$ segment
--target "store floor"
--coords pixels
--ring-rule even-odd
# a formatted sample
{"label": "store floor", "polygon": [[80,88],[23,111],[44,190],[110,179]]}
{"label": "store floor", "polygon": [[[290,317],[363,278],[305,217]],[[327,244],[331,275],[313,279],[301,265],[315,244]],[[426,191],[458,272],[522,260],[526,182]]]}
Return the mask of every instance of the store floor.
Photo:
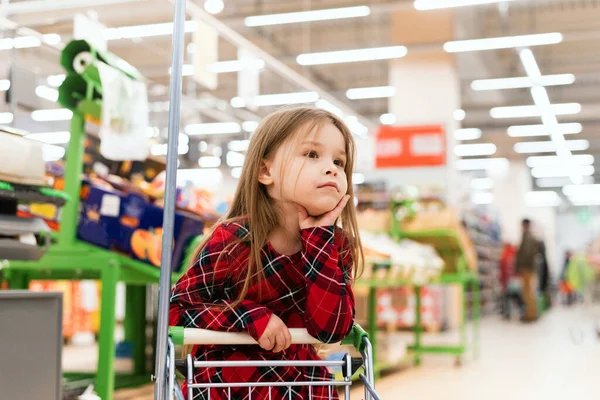
{"label": "store floor", "polygon": [[[382,399],[457,400],[551,400],[555,399],[596,400],[600,398],[600,384],[597,377],[600,370],[600,338],[595,333],[594,320],[600,321],[600,308],[593,309],[580,307],[571,309],[554,309],[535,324],[524,325],[516,321],[506,322],[492,316],[483,320],[481,332],[481,353],[478,361],[466,356],[462,367],[455,367],[453,358],[438,356],[426,356],[420,368],[410,368],[384,377],[377,382],[377,388]],[[152,386],[142,388],[123,390],[116,393],[115,400],[152,400]],[[65,354],[65,367],[71,363],[69,349]],[[352,399],[361,399],[361,391],[354,391]]]}

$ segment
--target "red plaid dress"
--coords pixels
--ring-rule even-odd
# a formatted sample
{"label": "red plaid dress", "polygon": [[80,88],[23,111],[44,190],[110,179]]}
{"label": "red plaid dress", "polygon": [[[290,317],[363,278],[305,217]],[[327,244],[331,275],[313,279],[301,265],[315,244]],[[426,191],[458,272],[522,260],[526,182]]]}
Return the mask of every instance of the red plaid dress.
{"label": "red plaid dress", "polygon": [[[170,325],[225,331],[247,332],[256,340],[262,335],[272,314],[277,315],[290,328],[306,328],[311,335],[326,343],[334,343],[342,340],[351,331],[354,315],[354,297],[350,286],[352,266],[352,259],[346,236],[342,230],[333,226],[309,228],[301,231],[303,250],[290,256],[277,253],[268,242],[262,250],[262,262],[265,279],[250,288],[244,300],[236,308],[226,307],[236,299],[242,284],[237,278],[248,264],[250,249],[248,243],[240,243],[225,250],[226,245],[248,236],[247,224],[229,223],[217,227],[197,261],[178,282],[172,292],[170,312]],[[294,368],[261,367],[257,368],[206,368],[197,370],[194,379],[195,383],[276,382],[332,380],[331,374],[324,367]],[[258,346],[195,346],[192,353],[196,361],[221,360],[319,360],[316,350],[311,345],[294,345],[278,354],[264,350]],[[289,399],[290,392],[293,400],[309,400],[308,387],[280,387],[271,389],[271,399]],[[330,399],[328,387],[312,387],[310,400]],[[248,388],[231,388],[231,399],[238,400],[250,399]],[[252,388],[252,400],[269,399],[269,388]],[[210,394],[212,400],[229,399],[227,390],[212,388]],[[194,391],[194,399],[208,399],[208,389]],[[332,399],[338,399],[334,388]]]}

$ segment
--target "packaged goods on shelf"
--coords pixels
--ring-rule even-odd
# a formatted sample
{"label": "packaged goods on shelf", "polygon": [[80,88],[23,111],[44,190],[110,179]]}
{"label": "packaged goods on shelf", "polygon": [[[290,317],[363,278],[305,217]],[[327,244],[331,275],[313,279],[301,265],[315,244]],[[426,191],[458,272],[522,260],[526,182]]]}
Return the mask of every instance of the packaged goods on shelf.
{"label": "packaged goods on shelf", "polygon": [[[95,183],[85,182],[84,186],[81,213],[78,229],[78,238],[101,247],[120,251],[134,258],[156,266],[160,265],[161,253],[163,214],[163,208],[151,203],[147,197],[138,193],[128,193],[112,188],[107,184],[99,185]],[[194,238],[202,233],[204,229],[204,220],[189,212],[177,211],[175,214],[173,264],[176,272],[180,268],[188,245]]]}
{"label": "packaged goods on shelf", "polygon": [[[433,247],[415,242],[410,240],[403,240],[398,243],[393,240],[386,234],[375,234],[368,232],[361,231],[361,239],[366,255],[372,259],[371,268],[366,268],[365,273],[365,277],[372,277],[378,279],[399,279],[421,285],[431,281],[434,278],[439,276],[444,268],[444,262]],[[373,268],[378,265],[377,260],[381,261],[386,260],[385,267]]]}
{"label": "packaged goods on shelf", "polygon": [[[379,291],[377,298],[377,323],[379,327],[389,331],[400,329],[414,328],[416,318],[415,313],[416,299],[414,289],[410,286],[404,286]],[[431,332],[439,331],[441,324],[441,305],[442,297],[440,288],[432,286],[421,288],[421,327]]]}

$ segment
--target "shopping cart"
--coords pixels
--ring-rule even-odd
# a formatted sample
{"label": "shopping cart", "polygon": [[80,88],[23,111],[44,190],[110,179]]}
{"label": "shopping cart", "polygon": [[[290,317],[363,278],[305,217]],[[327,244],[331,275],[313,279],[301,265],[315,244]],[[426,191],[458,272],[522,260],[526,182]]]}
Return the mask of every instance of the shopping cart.
{"label": "shopping cart", "polygon": [[[175,355],[175,346],[192,345],[254,345],[258,343],[249,335],[244,333],[218,332],[200,329],[192,329],[177,327],[171,327],[168,347],[167,386],[167,398],[180,400],[184,398],[175,376],[178,369],[183,372],[187,381],[188,399],[194,399],[194,395],[198,395],[197,389],[204,395],[199,398],[210,400],[210,389],[222,388],[227,400],[232,399],[230,391],[234,388],[248,388],[247,400],[255,400],[258,396],[253,397],[253,389],[259,387],[267,387],[269,399],[278,399],[271,390],[276,387],[288,387],[289,400],[297,400],[292,397],[292,387],[308,387],[308,398],[312,399],[312,389],[318,386],[327,388],[330,400],[339,388],[343,388],[344,400],[350,400],[350,391],[353,377],[361,368],[363,372],[358,375],[364,386],[364,400],[381,400],[374,389],[374,374],[372,352],[372,348],[367,334],[359,325],[355,325],[351,333],[341,344],[352,345],[363,357],[352,357],[347,352],[341,360],[299,361],[262,361],[194,361],[189,354],[186,359],[176,360]],[[195,371],[200,368],[233,368],[256,367],[322,367],[331,368],[341,368],[341,378],[330,381],[259,382],[211,383],[194,383]],[[316,344],[321,343],[307,333],[306,329],[290,329],[293,344]]]}

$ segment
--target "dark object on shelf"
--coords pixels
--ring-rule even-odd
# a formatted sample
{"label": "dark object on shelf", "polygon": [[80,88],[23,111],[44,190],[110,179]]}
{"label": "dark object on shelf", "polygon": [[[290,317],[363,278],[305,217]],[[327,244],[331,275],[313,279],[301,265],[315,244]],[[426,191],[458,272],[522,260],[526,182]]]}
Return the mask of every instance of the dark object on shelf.
{"label": "dark object on shelf", "polygon": [[61,207],[70,199],[65,193],[44,187],[38,187],[25,185],[21,185],[0,181],[0,200],[10,200],[18,202],[33,203],[46,203],[55,205]]}

